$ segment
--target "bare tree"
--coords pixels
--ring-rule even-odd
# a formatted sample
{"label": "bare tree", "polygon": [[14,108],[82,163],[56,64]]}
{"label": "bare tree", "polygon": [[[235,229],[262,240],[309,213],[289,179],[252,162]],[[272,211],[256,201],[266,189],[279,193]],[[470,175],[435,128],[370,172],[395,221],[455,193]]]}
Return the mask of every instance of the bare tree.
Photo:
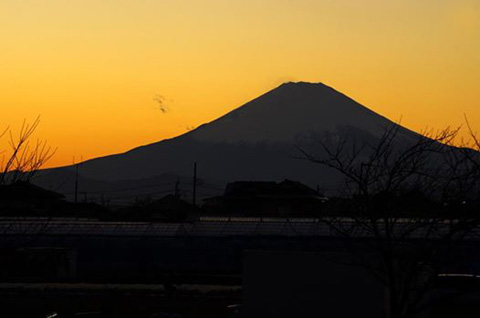
{"label": "bare tree", "polygon": [[[470,137],[470,143],[466,143],[466,152],[465,154],[471,164],[475,167],[476,171],[480,174],[480,160],[478,160],[478,152],[480,152],[480,139],[468,120],[468,119],[465,115],[465,120],[468,130]],[[474,149],[476,151],[469,151],[470,149]]]}
{"label": "bare tree", "polygon": [[0,165],[0,185],[10,184],[19,181],[31,181],[35,175],[55,153],[57,149],[52,149],[46,142],[38,139],[34,142],[31,142],[32,137],[39,125],[41,117],[37,117],[30,125],[25,119],[16,137],[10,128],[6,128],[0,136],[0,138],[9,135],[8,143],[9,149],[2,152],[3,156]]}
{"label": "bare tree", "polygon": [[453,259],[452,254],[459,243],[467,239],[478,226],[480,217],[469,203],[477,196],[479,168],[478,153],[464,147],[455,147],[459,129],[447,128],[437,133],[425,132],[414,139],[411,134],[402,134],[400,125],[392,125],[380,138],[360,141],[349,135],[334,139],[328,134],[313,136],[307,145],[299,145],[300,158],[334,169],[343,176],[345,181],[343,205],[339,206],[323,219],[329,226],[334,234],[344,241],[352,255],[352,265],[362,266],[383,284],[387,292],[387,317],[394,318],[412,317],[430,305],[432,301],[431,294],[438,274],[446,270]]}

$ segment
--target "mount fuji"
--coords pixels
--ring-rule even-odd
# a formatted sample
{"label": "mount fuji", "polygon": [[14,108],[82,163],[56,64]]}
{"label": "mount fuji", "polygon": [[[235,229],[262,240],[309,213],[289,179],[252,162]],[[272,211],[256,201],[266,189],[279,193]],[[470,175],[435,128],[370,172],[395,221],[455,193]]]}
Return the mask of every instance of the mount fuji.
{"label": "mount fuji", "polygon": [[[386,129],[397,127],[399,136],[406,140],[419,138],[419,134],[402,127],[365,107],[343,94],[330,87],[320,83],[291,82],[283,84],[221,117],[180,136],[136,148],[124,153],[93,159],[82,163],[80,171],[82,190],[100,192],[132,184],[140,185],[151,184],[167,179],[171,181],[182,176],[186,178],[192,175],[194,162],[198,163],[198,174],[199,178],[221,185],[231,181],[244,180],[259,180],[278,181],[286,178],[303,182],[312,186],[339,183],[338,176],[333,172],[305,160],[298,160],[297,144],[313,135],[328,133],[334,135],[343,132],[351,133],[355,138],[378,139],[383,135]],[[55,188],[65,193],[72,192],[73,185],[74,166],[43,170],[38,183],[49,188]]]}

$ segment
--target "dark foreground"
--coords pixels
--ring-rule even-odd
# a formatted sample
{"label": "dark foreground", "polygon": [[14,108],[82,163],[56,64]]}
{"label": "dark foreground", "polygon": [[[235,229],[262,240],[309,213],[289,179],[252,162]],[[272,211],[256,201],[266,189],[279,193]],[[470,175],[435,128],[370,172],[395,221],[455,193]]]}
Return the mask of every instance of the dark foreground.
{"label": "dark foreground", "polygon": [[115,285],[103,284],[99,285],[85,284],[1,284],[0,291],[0,317],[66,318],[64,317],[114,317],[165,318],[170,317],[179,318],[190,317],[194,318],[213,317],[235,317],[232,306],[241,302],[241,288],[238,287],[187,285],[165,290],[162,285]]}

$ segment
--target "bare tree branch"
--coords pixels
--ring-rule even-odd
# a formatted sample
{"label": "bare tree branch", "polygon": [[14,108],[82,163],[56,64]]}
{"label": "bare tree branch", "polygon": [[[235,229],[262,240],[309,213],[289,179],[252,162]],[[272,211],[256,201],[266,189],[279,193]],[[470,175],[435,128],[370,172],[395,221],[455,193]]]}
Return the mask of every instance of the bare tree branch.
{"label": "bare tree branch", "polygon": [[[40,123],[40,115],[31,124],[24,120],[17,137],[15,137],[11,129],[7,128],[0,134],[0,138],[8,133],[8,143],[10,150],[6,158],[4,157],[0,166],[0,185],[12,183],[19,181],[31,181],[35,175],[55,153],[57,149],[53,149],[44,141],[38,140],[32,147],[30,141]],[[5,150],[3,153],[7,153]]]}
{"label": "bare tree branch", "polygon": [[[307,145],[297,145],[298,157],[338,171],[345,179],[347,198],[350,208],[344,211],[335,211],[323,220],[332,229],[332,233],[350,244],[350,250],[360,264],[375,276],[389,290],[390,317],[410,317],[426,306],[428,296],[437,275],[442,269],[457,245],[470,235],[480,222],[480,216],[461,213],[459,206],[477,195],[473,189],[478,189],[480,168],[479,154],[471,149],[455,146],[460,128],[447,128],[438,132],[426,130],[415,138],[410,135],[406,136],[399,125],[392,125],[378,138],[358,142],[357,138],[345,134],[335,144],[328,135],[312,137]],[[480,151],[480,143],[467,120],[467,125],[476,149]],[[365,255],[374,255],[372,259]]]}

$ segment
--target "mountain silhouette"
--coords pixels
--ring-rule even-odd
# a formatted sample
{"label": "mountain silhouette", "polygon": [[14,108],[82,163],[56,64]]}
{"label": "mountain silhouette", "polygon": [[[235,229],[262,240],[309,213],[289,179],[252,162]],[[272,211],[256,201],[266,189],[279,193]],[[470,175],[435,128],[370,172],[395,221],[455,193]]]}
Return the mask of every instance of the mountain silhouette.
{"label": "mountain silhouette", "polygon": [[384,128],[393,124],[391,121],[379,115],[330,87],[320,83],[315,84],[303,82],[294,83],[290,82],[283,84],[277,88],[240,107],[212,122],[199,128],[191,133],[192,137],[197,140],[212,142],[292,142],[300,135],[328,130],[333,131],[341,127],[354,127],[376,135],[384,132]]}
{"label": "mountain silhouette", "polygon": [[[310,185],[338,183],[338,175],[306,160],[299,160],[296,146],[301,142],[316,134],[328,133],[333,136],[343,133],[351,133],[355,138],[372,139],[380,138],[384,132],[397,124],[365,107],[343,94],[330,87],[320,83],[292,82],[283,84],[276,88],[211,122],[201,126],[180,136],[136,148],[124,153],[90,160],[83,163],[81,167],[82,184],[88,188],[87,184],[94,184],[98,189],[127,180],[144,180],[168,176],[191,176],[194,162],[198,163],[198,174],[200,178],[221,184],[237,180],[264,180],[277,181],[287,179],[297,180]],[[42,184],[52,186],[62,177],[69,176],[68,188],[71,190],[72,175],[75,168],[71,166],[44,171]],[[402,139],[417,139],[419,134],[399,126],[398,133]]]}

